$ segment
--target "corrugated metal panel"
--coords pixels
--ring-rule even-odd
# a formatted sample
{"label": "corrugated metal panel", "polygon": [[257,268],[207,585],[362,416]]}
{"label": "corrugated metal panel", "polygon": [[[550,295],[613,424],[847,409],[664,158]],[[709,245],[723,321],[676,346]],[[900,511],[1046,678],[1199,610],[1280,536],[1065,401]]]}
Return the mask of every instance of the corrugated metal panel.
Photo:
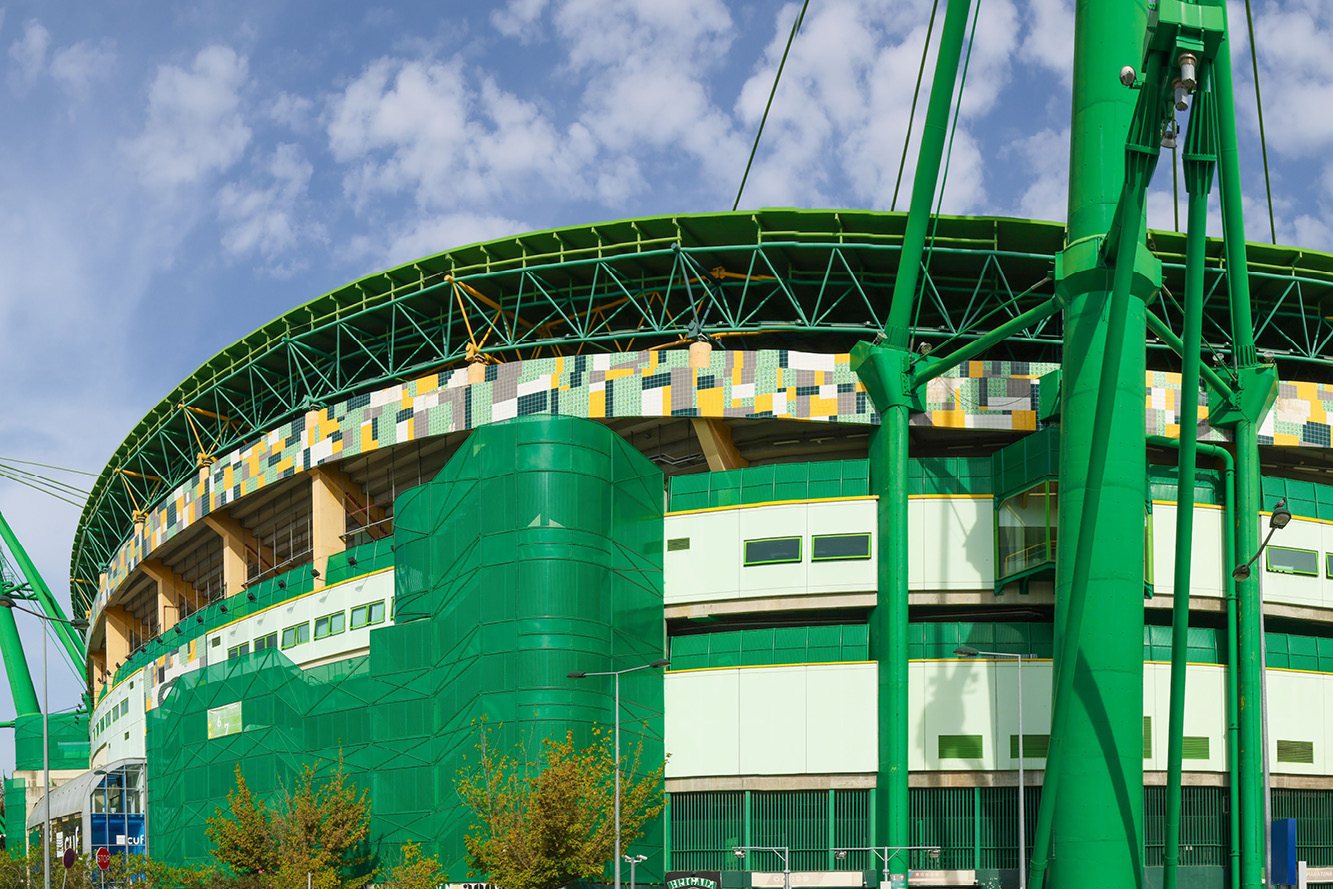
{"label": "corrugated metal panel", "polygon": [[1272,817],[1276,819],[1297,818],[1297,857],[1313,867],[1333,867],[1333,790],[1274,789],[1272,799]]}

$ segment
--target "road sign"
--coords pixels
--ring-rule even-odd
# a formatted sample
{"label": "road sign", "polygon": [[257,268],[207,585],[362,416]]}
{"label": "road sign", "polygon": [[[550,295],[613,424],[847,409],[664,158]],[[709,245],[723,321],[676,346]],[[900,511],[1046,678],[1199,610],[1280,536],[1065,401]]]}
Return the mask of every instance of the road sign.
{"label": "road sign", "polygon": [[96,853],[96,859],[98,867],[104,871],[109,868],[111,857],[109,851],[104,847],[100,847]]}
{"label": "road sign", "polygon": [[66,849],[62,858],[63,865],[67,870],[73,867],[77,857],[75,851],[72,849]]}

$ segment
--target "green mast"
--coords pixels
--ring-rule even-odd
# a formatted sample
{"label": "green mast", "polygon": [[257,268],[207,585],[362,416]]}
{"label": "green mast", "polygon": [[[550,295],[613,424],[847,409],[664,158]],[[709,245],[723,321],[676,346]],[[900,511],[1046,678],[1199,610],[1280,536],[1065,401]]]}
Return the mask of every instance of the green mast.
{"label": "green mast", "polygon": [[[1102,885],[1142,886],[1142,641],[1146,459],[1144,389],[1146,367],[1144,297],[1153,282],[1133,273],[1141,263],[1151,277],[1152,263],[1141,256],[1144,224],[1142,200],[1126,182],[1126,145],[1137,96],[1117,78],[1123,67],[1141,65],[1148,7],[1144,0],[1079,0],[1076,6],[1067,243],[1057,268],[1057,292],[1065,301],[1062,383],[1059,534],[1064,557],[1058,560],[1056,588],[1056,686],[1072,693],[1056,698],[1056,713],[1037,838],[1041,844],[1043,819],[1056,842],[1050,874],[1052,887],[1084,887],[1093,874]],[[1102,252],[1123,192],[1125,199],[1113,269]],[[1040,886],[1045,859],[1034,861],[1032,886]]]}

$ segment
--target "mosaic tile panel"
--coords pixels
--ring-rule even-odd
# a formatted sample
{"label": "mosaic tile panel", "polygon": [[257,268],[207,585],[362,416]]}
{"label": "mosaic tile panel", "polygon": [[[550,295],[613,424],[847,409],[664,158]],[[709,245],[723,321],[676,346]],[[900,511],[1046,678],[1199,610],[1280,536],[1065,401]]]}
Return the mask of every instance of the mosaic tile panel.
{"label": "mosaic tile panel", "polygon": [[[785,417],[830,422],[878,425],[879,417],[851,367],[849,355],[774,351],[713,351],[708,368],[690,368],[686,349],[536,359],[487,367],[484,381],[468,386],[466,368],[442,371],[307,413],[218,460],[152,510],[106,570],[93,611],[98,612],[108,596],[148,554],[210,512],[314,466],[400,443],[441,435],[523,415],[549,413],[594,418],[642,416]],[[1012,430],[1036,430],[1040,377],[1057,365],[1022,362],[972,361],[927,385],[925,412],[913,415],[910,422],[918,426]],[[1330,448],[1333,384],[1282,383],[1276,407],[1260,429],[1261,444]],[[1148,433],[1177,437],[1179,432],[1179,374],[1151,372],[1147,375],[1145,408]],[[1225,440],[1223,432],[1208,427],[1206,398],[1200,398],[1200,439]]]}

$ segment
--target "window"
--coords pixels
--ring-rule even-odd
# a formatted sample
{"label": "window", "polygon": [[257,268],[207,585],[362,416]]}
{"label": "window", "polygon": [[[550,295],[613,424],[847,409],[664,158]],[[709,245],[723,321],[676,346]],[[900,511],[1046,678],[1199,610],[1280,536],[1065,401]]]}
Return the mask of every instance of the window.
{"label": "window", "polygon": [[232,659],[248,655],[251,647],[247,641],[229,649],[227,655],[228,659]]}
{"label": "window", "polygon": [[345,630],[345,612],[339,612],[326,616],[317,618],[315,622],[314,638],[320,639],[339,634]]}
{"label": "window", "polygon": [[254,639],[254,651],[257,652],[267,649],[277,647],[277,633],[273,633]]}
{"label": "window", "polygon": [[870,533],[850,533],[846,534],[813,535],[811,558],[814,562],[825,561],[862,560],[870,559]]}
{"label": "window", "polygon": [[213,637],[211,640],[211,647],[215,648],[220,646],[222,641],[220,636],[218,637]]}
{"label": "window", "polygon": [[783,537],[744,541],[744,566],[751,566],[775,564],[798,563],[802,558],[801,546],[802,542],[801,537]]}
{"label": "window", "polygon": [[355,629],[383,622],[384,618],[385,604],[381,601],[355,607],[351,611],[351,628]]}
{"label": "window", "polygon": [[1317,551],[1269,545],[1266,549],[1266,565],[1268,572],[1307,576],[1318,576],[1318,555]]}
{"label": "window", "polygon": [[310,637],[310,627],[309,622],[284,629],[282,635],[282,649],[288,649],[309,641]]}

